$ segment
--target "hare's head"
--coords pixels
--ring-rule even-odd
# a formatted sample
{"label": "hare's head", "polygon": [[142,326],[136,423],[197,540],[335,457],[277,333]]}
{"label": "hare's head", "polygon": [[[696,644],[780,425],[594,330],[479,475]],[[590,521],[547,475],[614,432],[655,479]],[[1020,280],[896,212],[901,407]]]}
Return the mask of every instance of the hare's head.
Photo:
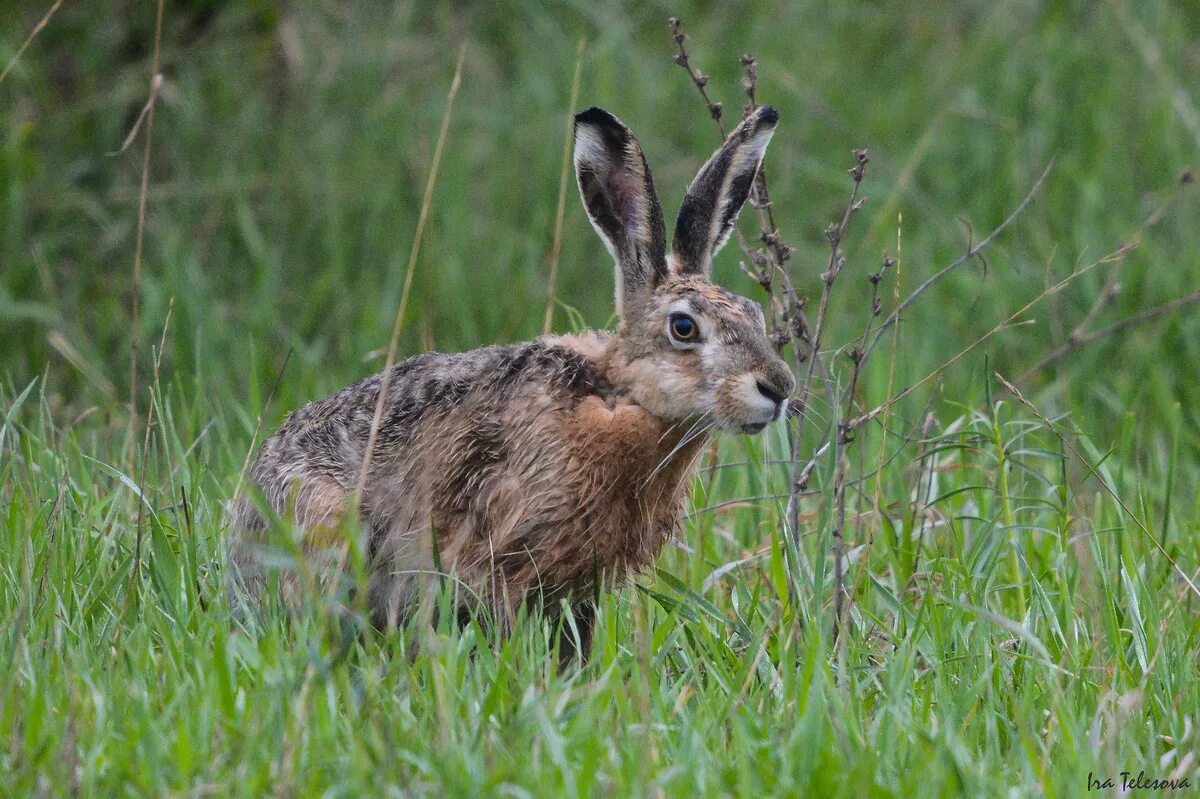
{"label": "hare's head", "polygon": [[574,162],[583,201],[591,221],[616,261],[616,305],[620,317],[618,356],[636,402],[665,420],[709,419],[728,431],[754,433],[782,416],[794,382],[788,366],[771,350],[760,305],[715,285],[709,280],[713,256],[727,241],[749,192],[779,116],[774,109],[763,106],[746,118],[702,167],[687,190],[676,221],[671,251],[667,253],[664,220],[641,148],[629,129],[610,113],[594,107],[576,115]]}

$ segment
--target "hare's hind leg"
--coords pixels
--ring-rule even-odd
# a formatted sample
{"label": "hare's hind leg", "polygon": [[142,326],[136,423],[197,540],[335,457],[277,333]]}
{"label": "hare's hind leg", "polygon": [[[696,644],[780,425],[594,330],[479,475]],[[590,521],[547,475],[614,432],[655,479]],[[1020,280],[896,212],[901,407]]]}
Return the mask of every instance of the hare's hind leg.
{"label": "hare's hind leg", "polygon": [[406,625],[416,617],[432,619],[432,607],[439,585],[436,562],[432,550],[432,532],[427,511],[420,507],[409,507],[385,520],[374,520],[371,524],[369,554],[369,581],[368,594],[372,622],[377,629],[390,632]]}
{"label": "hare's hind leg", "polygon": [[346,533],[343,528],[346,492],[338,482],[327,476],[307,475],[291,480],[287,488],[268,486],[263,490],[264,498],[276,521],[273,525],[263,515],[249,496],[239,497],[231,521],[234,536],[229,549],[231,603],[237,611],[260,613],[275,602],[288,612],[298,612],[306,603],[337,595],[336,583],[344,577]]}

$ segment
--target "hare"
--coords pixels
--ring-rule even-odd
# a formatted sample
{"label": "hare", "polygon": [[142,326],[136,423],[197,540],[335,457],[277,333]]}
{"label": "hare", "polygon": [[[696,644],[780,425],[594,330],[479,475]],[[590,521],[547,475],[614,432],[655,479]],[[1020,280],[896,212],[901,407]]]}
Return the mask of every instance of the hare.
{"label": "hare", "polygon": [[378,374],[293,413],[259,451],[248,476],[257,490],[235,501],[233,561],[245,579],[260,579],[267,526],[260,506],[295,524],[301,550],[318,550],[340,526],[364,473],[357,519],[361,525],[370,609],[375,625],[390,629],[410,618],[432,574],[452,571],[467,594],[501,619],[511,618],[522,602],[540,601],[551,615],[567,599],[587,640],[595,592],[652,563],[680,524],[697,456],[714,428],[753,435],[783,416],[794,376],[770,346],[760,305],[709,282],[713,255],[727,242],[779,119],[776,110],[763,106],[748,116],[702,167],[686,191],[668,252],[664,221],[644,154],[628,127],[608,112],[593,107],[575,116],[574,164],[581,196],[591,222],[615,261],[618,330],[543,337],[530,342],[453,354],[424,354],[393,366],[369,465],[364,460],[383,380]]}

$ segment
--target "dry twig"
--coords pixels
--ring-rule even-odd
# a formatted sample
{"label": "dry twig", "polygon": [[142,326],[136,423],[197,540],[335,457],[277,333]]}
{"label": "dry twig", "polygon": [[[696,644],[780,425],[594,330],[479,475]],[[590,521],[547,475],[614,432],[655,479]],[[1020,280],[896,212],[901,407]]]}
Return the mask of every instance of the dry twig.
{"label": "dry twig", "polygon": [[1174,312],[1200,303],[1200,291],[1185,296],[1138,313],[1095,331],[1087,332],[1084,328],[1086,320],[1073,331],[1065,342],[1054,349],[1014,381],[1018,385],[1024,385],[1039,373],[1071,354],[1090,344],[1144,323],[1158,320]]}
{"label": "dry twig", "polygon": [[585,40],[582,36],[578,42],[575,68],[569,99],[557,204],[555,219],[554,237],[549,258],[549,266],[547,300],[543,323],[543,335],[547,335],[551,332],[556,290],[557,275],[561,251],[564,214],[570,164],[575,110],[577,103],[585,45]]}
{"label": "dry twig", "polygon": [[[739,229],[735,229],[735,238],[746,259],[742,269],[764,288],[772,318],[772,337],[775,348],[781,355],[791,343],[797,373],[802,371],[805,361],[810,361],[810,375],[814,365],[824,378],[826,370],[805,312],[805,302],[796,292],[785,266],[794,252],[780,236],[768,190],[765,165],[756,174],[751,203],[757,210],[760,226],[759,246],[751,247]],[[677,51],[673,58],[687,73],[699,92],[722,140],[726,137],[722,119],[722,104],[713,100],[707,91],[708,77],[694,67],[685,45],[687,37],[678,18],[672,17],[668,22]],[[789,401],[787,416],[797,420],[796,434],[788,437],[794,476],[798,465],[804,420],[810,411],[806,388]],[[797,514],[795,510],[799,495],[804,490],[792,479],[786,518],[793,566],[800,563]],[[740,61],[743,68],[743,85],[747,98],[743,114],[750,115],[757,107],[757,72],[755,58],[744,54]],[[779,292],[775,291],[776,280],[782,285]]]}
{"label": "dry twig", "polygon": [[4,68],[0,73],[0,84],[8,76],[31,43],[46,26],[62,4],[64,0],[55,0],[52,6],[34,27]]}
{"label": "dry twig", "polygon": [[135,448],[134,433],[137,423],[137,362],[139,346],[139,324],[141,280],[149,170],[151,157],[154,114],[158,92],[163,81],[160,71],[161,44],[164,0],[159,0],[157,6],[149,98],[145,115],[146,133],[139,193],[132,293],[130,356],[130,405],[129,446],[130,458]]}
{"label": "dry twig", "polygon": [[683,31],[681,21],[676,17],[669,17],[668,24],[678,51],[673,57],[674,62],[686,70],[703,98],[709,113],[716,124],[722,140],[725,136],[725,130],[722,122],[723,110],[723,105],[711,99],[706,88],[710,77],[703,74],[692,66],[684,44],[687,37]]}
{"label": "dry twig", "polygon": [[432,196],[453,110],[454,103],[460,86],[462,69],[466,52],[466,45],[464,42],[459,51],[455,70],[448,93],[446,106],[441,123],[423,196],[407,266],[405,278],[381,377],[379,392],[354,496],[353,506],[356,512],[359,507],[386,400],[405,314],[409,300],[415,269],[432,200]]}
{"label": "dry twig", "polygon": [[984,238],[977,243],[969,245],[966,251],[957,259],[937,272],[925,281],[898,305],[879,327],[871,342],[866,346],[868,351],[873,348],[887,328],[898,321],[902,312],[916,301],[927,291],[956,269],[980,256],[981,252],[1022,215],[1043,186],[1055,164],[1053,157],[1019,205],[995,228]]}

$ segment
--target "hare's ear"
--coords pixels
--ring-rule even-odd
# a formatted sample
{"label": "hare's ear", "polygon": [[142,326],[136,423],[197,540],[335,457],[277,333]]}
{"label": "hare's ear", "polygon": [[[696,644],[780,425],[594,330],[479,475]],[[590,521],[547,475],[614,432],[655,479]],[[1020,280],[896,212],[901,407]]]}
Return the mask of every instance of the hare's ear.
{"label": "hare's ear", "polygon": [[667,276],[665,249],[665,225],[650,173],[639,144],[626,126],[606,111],[592,107],[575,116],[574,163],[582,200],[593,225],[616,262],[616,301],[618,313],[624,318],[640,311],[653,288]]}
{"label": "hare's ear", "polygon": [[674,260],[672,267],[680,273],[707,277],[711,269],[712,258],[728,240],[737,217],[749,194],[756,174],[778,121],[778,111],[768,106],[760,106],[738,125],[700,170],[688,188],[677,218],[672,245]]}

